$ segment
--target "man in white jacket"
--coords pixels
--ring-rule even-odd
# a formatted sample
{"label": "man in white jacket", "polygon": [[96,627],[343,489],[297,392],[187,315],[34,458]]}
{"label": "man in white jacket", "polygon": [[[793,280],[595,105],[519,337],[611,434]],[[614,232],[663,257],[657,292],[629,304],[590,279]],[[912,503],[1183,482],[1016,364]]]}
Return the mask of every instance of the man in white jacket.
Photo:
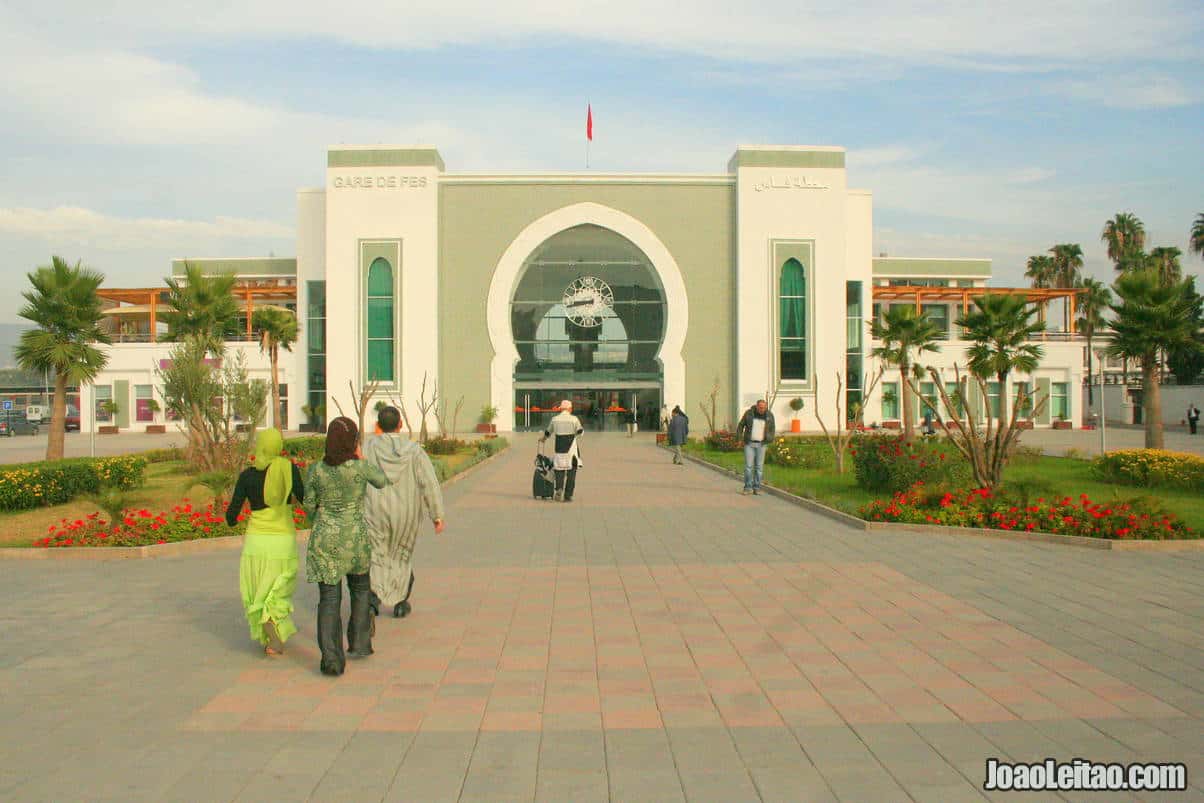
{"label": "man in white jacket", "polygon": [[556,488],[554,498],[571,503],[575,488],[575,480],[577,469],[583,465],[578,451],[578,439],[583,432],[583,428],[579,419],[572,414],[572,401],[564,400],[560,405],[561,412],[551,419],[539,443],[545,442],[549,437],[554,437],[554,451],[553,460],[556,478]]}

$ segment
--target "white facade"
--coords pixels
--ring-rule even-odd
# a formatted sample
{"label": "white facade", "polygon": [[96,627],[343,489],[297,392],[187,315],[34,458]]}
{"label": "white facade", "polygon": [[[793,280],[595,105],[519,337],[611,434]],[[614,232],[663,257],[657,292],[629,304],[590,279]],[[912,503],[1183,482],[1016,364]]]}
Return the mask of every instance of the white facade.
{"label": "white facade", "polygon": [[[610,393],[611,406],[637,395],[696,413],[716,377],[720,386],[719,425],[734,422],[743,409],[766,394],[777,397],[775,411],[784,428],[797,416],[806,431],[819,430],[818,410],[830,427],[835,423],[837,376],[847,388],[849,367],[859,361],[865,382],[878,371],[868,333],[875,287],[905,284],[981,289],[991,277],[987,260],[874,258],[872,194],[848,187],[843,148],[809,146],[740,146],[724,174],[608,174],[486,175],[447,173],[437,152],[431,147],[339,146],[328,150],[325,187],[300,190],[297,197],[296,307],[303,332],[294,352],[281,352],[281,382],[288,385],[288,417],[292,428],[306,420],[302,405],[324,402],[326,419],[350,411],[351,391],[382,375],[375,399],[404,404],[414,426],[421,386],[468,405],[459,429],[469,429],[479,407],[498,407],[497,430],[515,429],[535,407],[523,389],[549,388],[548,393]],[[591,377],[580,364],[532,368],[520,345],[516,320],[519,286],[544,247],[566,233],[584,229],[607,232],[636,252],[652,276],[664,311],[655,342],[655,374],[628,382],[635,346],[626,347],[628,365],[606,363]],[[1041,368],[1033,377],[1013,377],[1036,390],[1067,389],[1060,408],[1071,422],[1081,421],[1082,345],[1076,338],[1049,339]],[[791,259],[803,266],[805,299],[788,309],[805,309],[804,365],[785,362],[781,334],[783,265]],[[168,344],[118,344],[99,384],[153,384],[152,366],[171,349]],[[951,337],[937,354],[923,357],[950,378],[966,352],[952,323],[962,312],[957,304],[944,304]],[[866,424],[892,420],[880,389],[863,402]],[[230,344],[246,353],[255,376],[266,378],[267,360],[255,344]],[[802,397],[805,409],[797,415],[787,405]],[[883,381],[898,381],[889,368]],[[592,265],[586,252],[577,261]]]}

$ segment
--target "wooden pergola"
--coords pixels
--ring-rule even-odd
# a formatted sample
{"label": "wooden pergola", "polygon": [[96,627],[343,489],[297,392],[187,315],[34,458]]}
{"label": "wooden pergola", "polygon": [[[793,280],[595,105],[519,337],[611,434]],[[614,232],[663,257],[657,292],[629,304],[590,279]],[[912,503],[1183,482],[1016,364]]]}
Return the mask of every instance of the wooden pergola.
{"label": "wooden pergola", "polygon": [[[246,316],[246,334],[249,341],[253,335],[252,323],[257,300],[264,306],[270,306],[272,302],[295,302],[297,286],[285,286],[268,282],[240,281],[235,286],[232,294],[245,304]],[[97,289],[97,297],[120,304],[131,304],[145,307],[149,316],[149,333],[151,342],[157,342],[157,315],[160,304],[160,298],[168,292],[165,288],[102,288]],[[122,308],[118,306],[105,310],[106,315]],[[169,305],[163,303],[164,308],[171,309]]]}
{"label": "wooden pergola", "polygon": [[1081,288],[1019,288],[997,287],[940,287],[906,285],[902,286],[873,286],[872,301],[900,301],[913,302],[918,312],[923,303],[960,303],[964,315],[969,311],[971,298],[988,295],[1016,295],[1025,297],[1026,301],[1039,305],[1044,320],[1044,309],[1050,301],[1066,299],[1069,306],[1069,331],[1073,334],[1076,330],[1075,316],[1077,295],[1086,291]]}

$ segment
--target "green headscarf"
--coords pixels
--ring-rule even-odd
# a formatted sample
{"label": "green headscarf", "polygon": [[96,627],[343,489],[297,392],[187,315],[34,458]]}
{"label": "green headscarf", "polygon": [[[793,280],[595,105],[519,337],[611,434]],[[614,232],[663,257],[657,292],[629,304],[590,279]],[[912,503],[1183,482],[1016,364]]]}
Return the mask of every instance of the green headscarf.
{"label": "green headscarf", "polygon": [[283,436],[277,428],[267,428],[258,432],[254,456],[255,469],[266,471],[264,486],[264,502],[268,508],[279,508],[286,505],[292,490],[292,466],[289,460],[281,455],[283,448]]}

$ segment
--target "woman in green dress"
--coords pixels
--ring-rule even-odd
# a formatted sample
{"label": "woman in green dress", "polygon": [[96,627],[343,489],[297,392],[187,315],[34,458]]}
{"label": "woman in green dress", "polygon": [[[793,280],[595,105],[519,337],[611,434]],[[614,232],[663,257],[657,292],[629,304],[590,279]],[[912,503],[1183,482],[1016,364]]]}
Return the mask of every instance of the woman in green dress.
{"label": "woman in green dress", "polygon": [[240,474],[225,514],[227,523],[233,528],[246,502],[251,508],[240,563],[240,588],[251,637],[264,646],[266,654],[273,656],[283,654],[284,644],[297,630],[292,618],[292,598],[296,585],[298,560],[293,513],[289,497],[302,501],[305,495],[298,467],[282,455],[283,439],[279,430],[271,428],[258,432],[253,464]]}
{"label": "woman in green dress", "polygon": [[342,675],[345,664],[341,616],[342,580],[346,577],[350,595],[350,616],[347,628],[348,653],[353,657],[365,657],[372,654],[371,635],[374,622],[370,610],[370,542],[364,519],[364,502],[367,486],[382,488],[390,483],[379,468],[361,459],[358,443],[358,427],[350,418],[338,417],[328,427],[324,460],[311,466],[306,479],[307,492],[303,505],[312,523],[307,558],[307,578],[319,584],[319,602],[317,614],[317,639],[322,655],[320,670],[325,675]]}

